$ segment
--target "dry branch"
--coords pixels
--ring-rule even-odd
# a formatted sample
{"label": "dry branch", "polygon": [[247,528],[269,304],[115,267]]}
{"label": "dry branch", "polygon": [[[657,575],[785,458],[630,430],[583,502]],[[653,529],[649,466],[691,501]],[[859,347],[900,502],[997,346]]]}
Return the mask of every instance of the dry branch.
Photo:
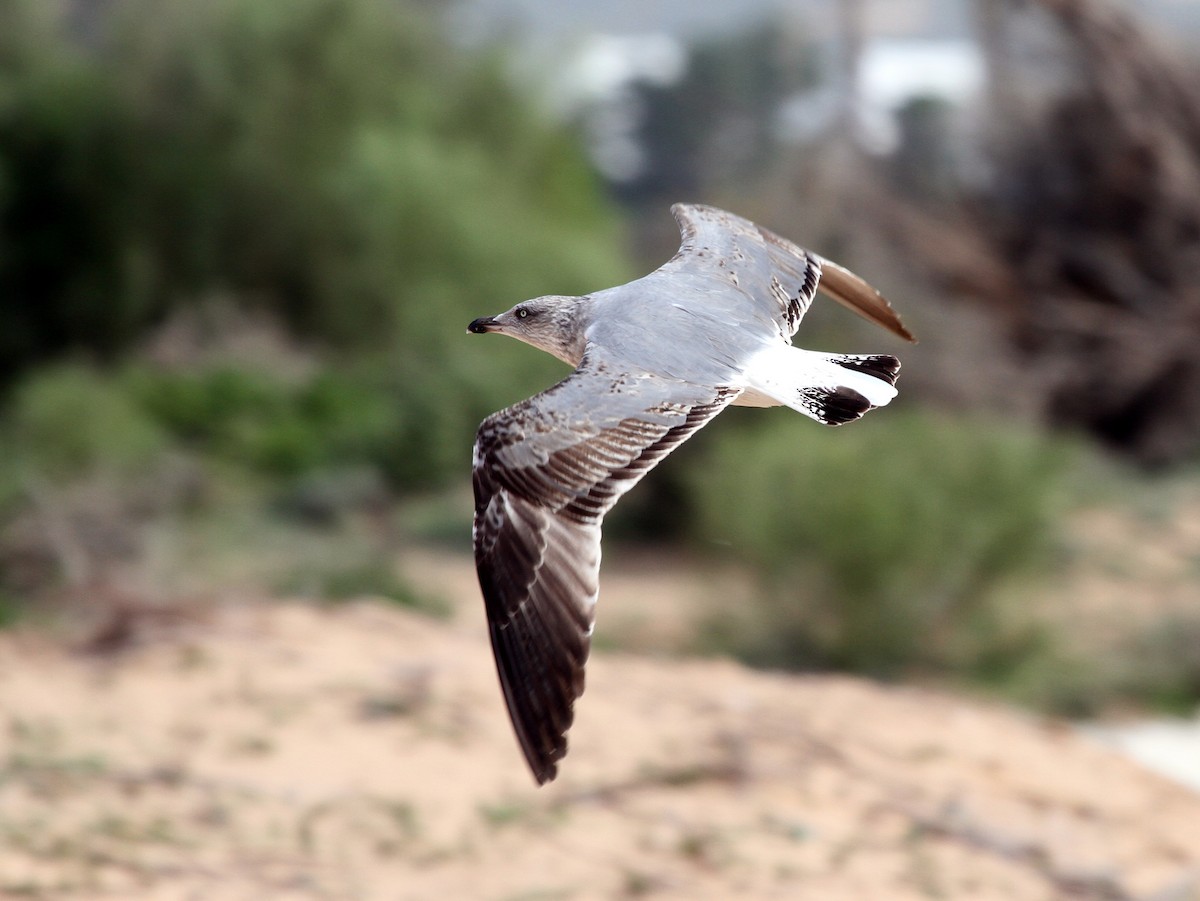
{"label": "dry branch", "polygon": [[[992,82],[1008,87],[991,95],[1004,130],[993,135],[995,184],[981,224],[1001,258],[1009,260],[1019,292],[1008,311],[1017,342],[1046,376],[1045,412],[1053,422],[1083,427],[1147,464],[1176,462],[1200,452],[1200,223],[1200,75],[1153,39],[1132,17],[1100,0],[1032,0],[1016,3],[979,0]],[[1019,19],[1036,15],[1051,20],[1073,74],[1066,84],[1040,85],[1042,103],[1023,102],[1039,90],[1036,73],[1017,71],[1019,55],[1010,52]]]}

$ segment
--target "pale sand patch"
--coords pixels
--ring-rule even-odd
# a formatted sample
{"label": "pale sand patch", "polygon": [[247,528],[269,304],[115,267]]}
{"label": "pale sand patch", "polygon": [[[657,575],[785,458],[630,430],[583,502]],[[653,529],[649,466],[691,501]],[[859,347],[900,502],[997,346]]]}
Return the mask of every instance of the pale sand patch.
{"label": "pale sand patch", "polygon": [[1176,888],[1185,899],[1200,891],[1200,797],[1051,722],[931,691],[883,687],[855,678],[772,676],[723,662],[649,660],[627,655],[596,654],[559,782],[535,790],[506,722],[481,617],[444,624],[365,602],[326,612],[299,605],[217,608],[210,619],[111,659],[85,658],[30,635],[0,635],[0,893],[52,898],[231,899],[799,898],[830,899],[1145,897]]}

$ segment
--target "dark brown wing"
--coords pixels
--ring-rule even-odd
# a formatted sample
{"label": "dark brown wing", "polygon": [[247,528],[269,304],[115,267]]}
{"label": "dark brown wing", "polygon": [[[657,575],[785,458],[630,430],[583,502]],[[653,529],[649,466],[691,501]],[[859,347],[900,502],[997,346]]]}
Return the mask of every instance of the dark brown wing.
{"label": "dark brown wing", "polygon": [[500,683],[518,740],[539,785],[553,779],[567,748],[566,733],[573,721],[575,700],[582,692],[598,591],[602,518],[621,496],[665,456],[719,412],[738,394],[738,389],[699,387],[643,373],[623,373],[599,362],[593,348],[573,375],[544,393],[492,415],[480,427],[475,444],[473,479],[475,498],[474,543],[476,561]]}

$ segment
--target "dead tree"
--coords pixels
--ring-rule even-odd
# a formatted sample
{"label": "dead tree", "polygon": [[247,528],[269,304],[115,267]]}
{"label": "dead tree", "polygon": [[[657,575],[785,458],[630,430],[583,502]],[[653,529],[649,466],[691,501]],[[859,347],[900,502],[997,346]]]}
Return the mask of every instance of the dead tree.
{"label": "dead tree", "polygon": [[[998,258],[1008,262],[1014,291],[1003,312],[1022,351],[1043,375],[1045,415],[1053,422],[1088,430],[1105,441],[1149,465],[1177,462],[1200,455],[1200,72],[1176,58],[1131,18],[1103,0],[977,0],[984,49],[990,70],[992,179],[978,220]],[[1030,44],[1043,43],[1041,59]]]}

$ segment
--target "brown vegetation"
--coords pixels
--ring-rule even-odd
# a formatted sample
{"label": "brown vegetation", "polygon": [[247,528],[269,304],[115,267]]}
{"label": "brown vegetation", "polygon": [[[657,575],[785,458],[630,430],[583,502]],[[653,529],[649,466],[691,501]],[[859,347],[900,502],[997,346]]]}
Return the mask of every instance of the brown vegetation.
{"label": "brown vegetation", "polygon": [[[1200,72],[1151,36],[1129,14],[1096,0],[1044,0],[1020,4],[980,0],[980,21],[990,72],[989,146],[992,165],[991,181],[963,219],[914,224],[895,210],[884,211],[892,232],[946,289],[980,299],[1003,321],[1020,352],[1036,371],[1040,406],[1049,423],[1083,428],[1146,464],[1178,463],[1200,451],[1200,290],[1195,279],[1200,252]],[[1027,37],[1034,32],[1054,47],[1039,60]]]}

